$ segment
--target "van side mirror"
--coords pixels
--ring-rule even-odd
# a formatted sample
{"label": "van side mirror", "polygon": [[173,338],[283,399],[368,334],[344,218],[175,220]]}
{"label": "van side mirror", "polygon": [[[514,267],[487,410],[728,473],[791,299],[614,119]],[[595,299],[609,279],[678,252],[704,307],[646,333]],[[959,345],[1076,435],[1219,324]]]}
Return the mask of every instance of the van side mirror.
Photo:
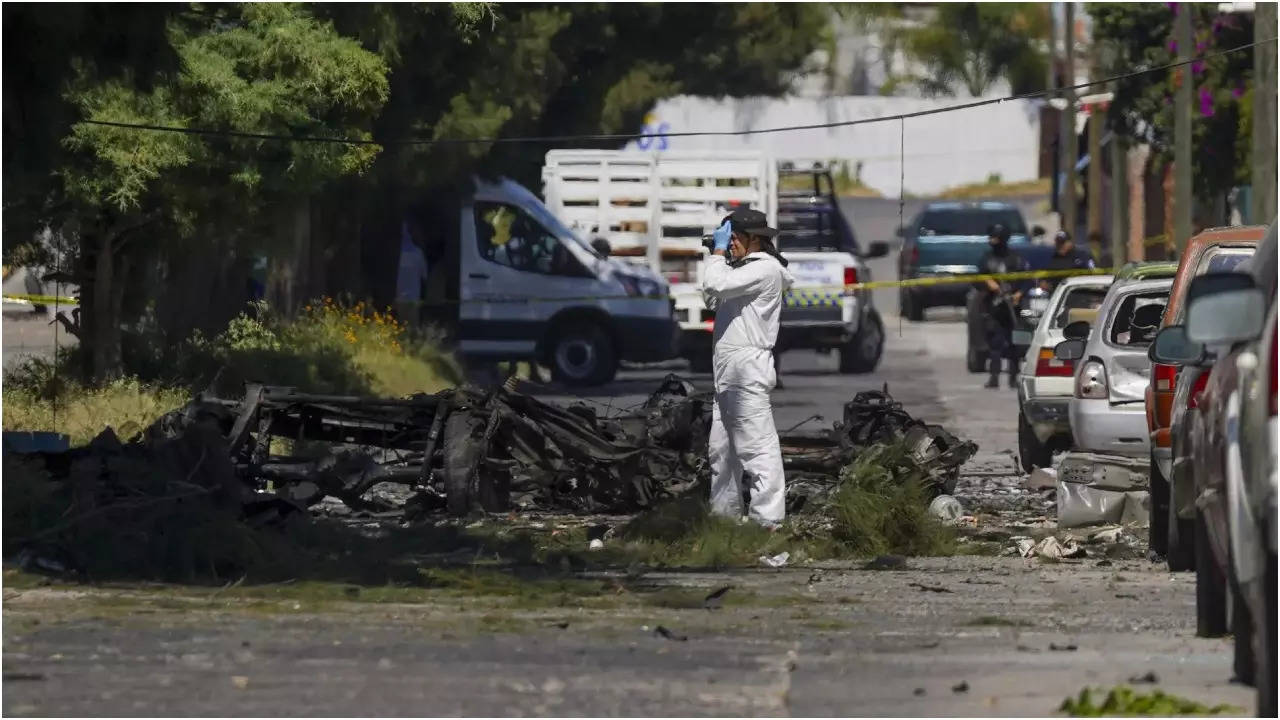
{"label": "van side mirror", "polygon": [[1057,344],[1054,348],[1054,357],[1059,360],[1074,361],[1083,357],[1085,350],[1085,341],[1080,339],[1068,339]]}
{"label": "van side mirror", "polygon": [[1034,225],[1032,228],[1032,236],[1036,238],[1043,237],[1046,233],[1046,229],[1039,225]]}
{"label": "van side mirror", "polygon": [[868,259],[883,257],[889,254],[889,243],[877,241],[878,242],[871,242],[866,250],[861,257]]}
{"label": "van side mirror", "polygon": [[1064,337],[1070,340],[1078,340],[1082,341],[1087,339],[1091,328],[1090,323],[1083,321],[1076,321],[1066,325],[1063,330]]}
{"label": "van side mirror", "polygon": [[1177,366],[1195,364],[1200,362],[1205,354],[1204,346],[1189,339],[1184,326],[1169,326],[1160,331],[1151,345],[1148,353],[1149,359],[1160,364]]}
{"label": "van side mirror", "polygon": [[593,249],[603,257],[609,257],[611,253],[611,246],[607,239],[600,237],[596,237],[591,240],[590,244]]}

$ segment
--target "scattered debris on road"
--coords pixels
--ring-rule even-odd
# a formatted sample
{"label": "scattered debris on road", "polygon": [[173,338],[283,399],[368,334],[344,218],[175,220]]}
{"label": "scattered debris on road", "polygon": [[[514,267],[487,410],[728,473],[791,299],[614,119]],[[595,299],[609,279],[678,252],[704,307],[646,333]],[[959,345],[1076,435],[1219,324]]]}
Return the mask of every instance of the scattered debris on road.
{"label": "scattered debris on road", "polygon": [[759,556],[759,562],[763,565],[772,568],[778,569],[786,566],[790,557],[790,552],[785,551],[774,556]]}
{"label": "scattered debris on road", "polygon": [[724,597],[732,588],[732,586],[725,586],[707,595],[704,599],[703,603],[703,607],[708,610],[720,609],[723,605]]}

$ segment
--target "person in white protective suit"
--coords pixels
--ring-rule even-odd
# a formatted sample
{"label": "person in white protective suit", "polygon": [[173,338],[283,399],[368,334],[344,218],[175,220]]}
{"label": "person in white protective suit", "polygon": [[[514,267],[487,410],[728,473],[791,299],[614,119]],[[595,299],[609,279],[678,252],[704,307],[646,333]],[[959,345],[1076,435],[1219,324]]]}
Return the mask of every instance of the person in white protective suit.
{"label": "person in white protective suit", "polygon": [[785,515],[785,487],[781,452],[769,397],[776,383],[773,349],[778,335],[783,296],[794,281],[772,242],[778,231],[769,227],[763,212],[743,208],[730,215],[713,236],[713,252],[705,265],[703,291],[707,307],[715,310],[713,342],[714,403],[709,442],[709,456],[712,474],[710,501],[712,513],[738,518],[743,515],[741,482],[744,472],[751,480],[749,518],[770,528],[782,522]]}

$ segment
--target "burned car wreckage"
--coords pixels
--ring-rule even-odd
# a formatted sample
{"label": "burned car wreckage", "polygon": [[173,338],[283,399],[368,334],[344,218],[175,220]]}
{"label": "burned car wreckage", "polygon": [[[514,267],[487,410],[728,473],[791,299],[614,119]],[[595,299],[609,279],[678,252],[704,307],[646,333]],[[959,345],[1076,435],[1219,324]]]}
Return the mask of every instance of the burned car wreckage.
{"label": "burned car wreckage", "polygon": [[[201,397],[168,414],[126,444],[104,436],[68,455],[153,451],[183,443],[186,458],[222,455],[199,472],[209,486],[236,493],[246,513],[299,510],[332,496],[357,510],[377,512],[446,511],[454,515],[534,509],[584,513],[625,513],[643,509],[663,499],[705,489],[710,476],[706,453],[713,397],[672,374],[639,407],[602,414],[586,402],[560,407],[513,389],[511,383],[488,391],[467,387],[399,400],[306,394],[284,387],[249,385],[242,400]],[[844,419],[826,430],[780,434],[789,483],[797,488],[836,487],[842,470],[863,450],[877,444],[904,443],[910,459],[936,495],[952,491],[961,465],[976,452],[976,445],[912,418],[886,391],[860,393],[844,407]],[[384,482],[407,486],[411,493],[403,507],[394,507],[369,492]],[[787,500],[794,509],[804,503],[803,489]],[[180,475],[192,462],[178,462]],[[45,460],[56,477],[55,463]]]}

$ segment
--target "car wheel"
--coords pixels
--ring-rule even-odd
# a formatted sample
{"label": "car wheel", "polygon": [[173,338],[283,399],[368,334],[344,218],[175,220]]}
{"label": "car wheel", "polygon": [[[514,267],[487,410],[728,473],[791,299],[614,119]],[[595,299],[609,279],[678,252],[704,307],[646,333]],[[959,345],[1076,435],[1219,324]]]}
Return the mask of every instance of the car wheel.
{"label": "car wheel", "polygon": [[[1277,717],[1277,634],[1276,630],[1277,608],[1277,556],[1268,552],[1266,563],[1264,591],[1265,595],[1265,615],[1255,623],[1255,634],[1258,638],[1258,649],[1262,651],[1261,662],[1256,663],[1257,717]],[[1264,525],[1264,533],[1258,537],[1265,538],[1267,529]]]}
{"label": "car wheel", "polygon": [[713,372],[713,367],[712,352],[709,350],[697,352],[688,357],[691,372],[701,374],[709,374]]}
{"label": "car wheel", "polygon": [[1169,507],[1170,501],[1170,493],[1168,484],[1161,474],[1156,460],[1152,456],[1149,468],[1150,477],[1149,490],[1150,499],[1149,520],[1149,546],[1152,551],[1165,558],[1168,554],[1169,526],[1171,515]]}
{"label": "car wheel", "polygon": [[1228,633],[1226,601],[1226,581],[1215,560],[1209,542],[1207,525],[1198,510],[1194,523],[1194,549],[1196,580],[1196,601],[1197,637],[1222,637]]}
{"label": "car wheel", "polygon": [[914,322],[921,322],[924,318],[924,309],[918,297],[911,291],[904,290],[900,295],[900,306],[901,314],[908,320]]}
{"label": "car wheel", "polygon": [[988,371],[988,359],[985,353],[974,347],[970,343],[966,355],[966,362],[968,371],[972,373],[979,373]]}
{"label": "car wheel", "polygon": [[1254,686],[1256,682],[1256,671],[1253,624],[1248,605],[1238,587],[1232,587],[1231,600],[1231,615],[1230,622],[1234,648],[1233,668],[1236,680],[1247,685]]}
{"label": "car wheel", "polygon": [[1019,411],[1018,420],[1018,446],[1021,465],[1025,472],[1030,473],[1035,467],[1046,468],[1052,466],[1052,449],[1046,442],[1041,444],[1023,413]]}
{"label": "car wheel", "polygon": [[586,324],[573,327],[565,327],[555,336],[550,353],[551,365],[554,379],[568,386],[587,386],[603,384],[612,380],[616,374],[618,365],[617,355],[611,340],[599,326],[592,324]]}
{"label": "car wheel", "polygon": [[1196,557],[1197,531],[1197,521],[1193,519],[1183,519],[1179,517],[1171,495],[1171,491],[1166,482],[1166,490],[1169,498],[1166,504],[1166,557],[1168,568],[1172,572],[1196,571],[1198,566]]}
{"label": "car wheel", "polygon": [[883,325],[877,313],[873,310],[865,317],[858,334],[839,350],[839,371],[844,374],[860,374],[874,371],[882,355],[884,339]]}

